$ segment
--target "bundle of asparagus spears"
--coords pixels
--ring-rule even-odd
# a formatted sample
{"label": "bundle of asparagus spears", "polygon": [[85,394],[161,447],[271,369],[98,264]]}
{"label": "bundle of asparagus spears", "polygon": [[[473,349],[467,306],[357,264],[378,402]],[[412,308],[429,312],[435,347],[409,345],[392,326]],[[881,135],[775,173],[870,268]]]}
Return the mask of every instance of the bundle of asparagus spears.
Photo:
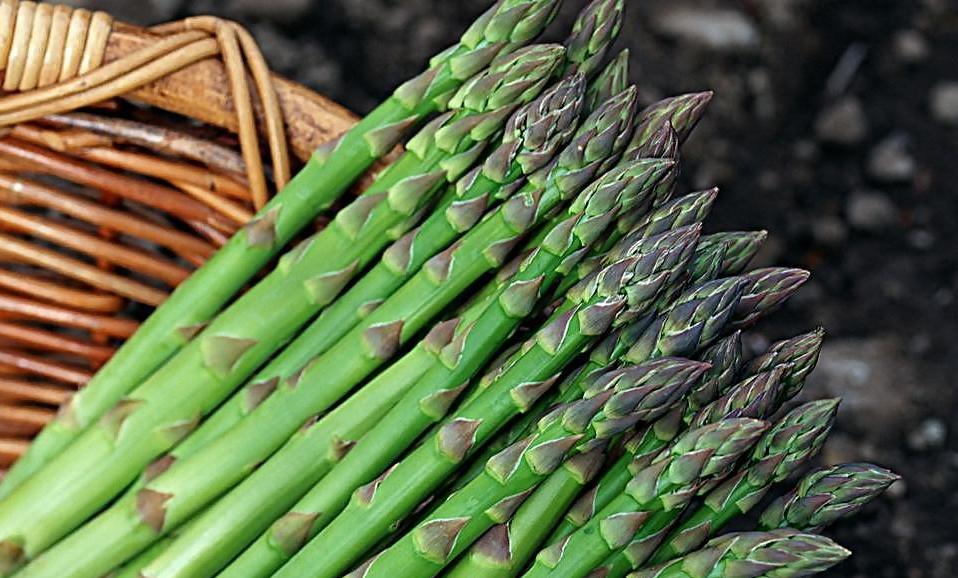
{"label": "bundle of asparagus spears", "polygon": [[[828,569],[849,554],[819,532],[862,507],[897,478],[873,464],[846,464],[811,472],[774,502],[762,498],[800,473],[821,447],[835,418],[837,399],[791,403],[815,365],[824,335],[819,329],[779,342],[751,360],[743,353],[742,332],[779,307],[808,277],[803,270],[781,267],[747,270],[765,232],[701,233],[717,190],[677,194],[680,146],[702,116],[711,93],[682,94],[637,110],[637,89],[629,85],[627,52],[607,58],[620,27],[624,0],[595,0],[584,7],[564,44],[530,44],[555,16],[559,0],[499,0],[451,46],[342,137],[321,150],[285,189],[157,311],[47,429],[0,487],[0,575],[24,577],[378,576],[724,578],[807,576]],[[406,149],[363,193],[340,209],[325,228],[273,259],[378,158],[403,142]],[[748,532],[724,533],[731,520],[767,505]]]}

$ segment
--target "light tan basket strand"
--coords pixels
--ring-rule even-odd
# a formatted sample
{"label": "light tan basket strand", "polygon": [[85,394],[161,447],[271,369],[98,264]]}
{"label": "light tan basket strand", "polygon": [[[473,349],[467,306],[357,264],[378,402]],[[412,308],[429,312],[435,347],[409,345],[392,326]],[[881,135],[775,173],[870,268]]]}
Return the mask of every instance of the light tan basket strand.
{"label": "light tan basket strand", "polygon": [[64,45],[61,69],[58,77],[60,82],[72,79],[77,75],[85,46],[91,18],[91,13],[84,9],[79,9],[72,12]]}
{"label": "light tan basket strand", "polygon": [[126,338],[134,333],[138,325],[135,321],[113,315],[99,315],[81,312],[71,309],[34,301],[30,299],[13,296],[0,291],[0,313],[9,313],[42,322],[91,331],[99,331],[115,337]]}
{"label": "light tan basket strand", "polygon": [[148,305],[157,306],[165,300],[167,296],[165,292],[115,274],[105,272],[94,266],[72,258],[64,256],[57,252],[11,236],[0,234],[0,255],[11,255],[37,266],[57,272],[66,277],[83,282],[91,286],[118,294]]}
{"label": "light tan basket strand", "polygon": [[80,369],[74,366],[70,366],[52,361],[48,359],[30,355],[19,351],[0,349],[0,364],[30,373],[74,385],[84,385],[92,376],[91,372]]}
{"label": "light tan basket strand", "polygon": [[252,73],[263,106],[267,136],[267,141],[269,145],[276,189],[281,190],[290,179],[291,173],[287,143],[285,134],[284,119],[277,95],[271,80],[271,75],[266,61],[251,34],[244,28],[234,23],[235,28],[248,65]]}
{"label": "light tan basket strand", "polygon": [[2,89],[9,91],[17,89],[26,64],[30,38],[32,31],[32,24],[36,6],[35,2],[20,2],[16,11],[16,19],[12,42],[8,57],[8,61],[5,65],[5,75]]}
{"label": "light tan basket strand", "polygon": [[0,268],[0,289],[5,289],[29,296],[91,312],[114,313],[120,310],[124,305],[124,301],[118,296],[66,288],[59,283],[18,272],[14,273]]}
{"label": "light tan basket strand", "polygon": [[209,258],[215,250],[213,246],[188,234],[149,222],[128,212],[108,208],[99,203],[93,202],[59,190],[12,175],[0,173],[0,201],[13,204],[23,204],[51,209],[97,226],[104,227],[158,244],[179,253],[196,254]]}
{"label": "light tan basket strand", "polygon": [[52,23],[53,6],[49,4],[42,3],[37,5],[34,15],[30,39],[26,54],[26,63],[18,87],[22,91],[33,90],[37,85],[49,37],[50,28]]}
{"label": "light tan basket strand", "polygon": [[189,183],[172,180],[171,183],[178,187],[189,195],[217,211],[236,222],[237,224],[242,225],[252,219],[253,213],[241,206],[205,188]]}
{"label": "light tan basket strand", "polygon": [[71,391],[54,385],[30,382],[19,380],[0,378],[0,399],[11,401],[24,401],[41,403],[56,406],[68,400],[71,395]]}
{"label": "light tan basket strand", "polygon": [[88,234],[61,222],[0,206],[0,224],[8,230],[14,231],[51,242],[80,253],[103,260],[108,263],[121,266],[160,280],[172,286],[178,285],[189,275],[189,271],[180,267],[165,259]]}
{"label": "light tan basket strand", "polygon": [[18,8],[17,0],[0,0],[0,71],[5,70],[13,38],[14,30],[16,22],[16,12]]}
{"label": "light tan basket strand", "polygon": [[49,331],[21,324],[0,321],[0,338],[4,338],[34,350],[43,350],[75,355],[95,364],[104,362],[112,356],[115,350],[108,346],[93,344],[66,336],[62,333]]}
{"label": "light tan basket strand", "polygon": [[53,10],[47,47],[43,55],[43,61],[38,80],[38,87],[43,87],[57,83],[63,63],[63,54],[70,23],[72,9],[63,5],[56,5]]}

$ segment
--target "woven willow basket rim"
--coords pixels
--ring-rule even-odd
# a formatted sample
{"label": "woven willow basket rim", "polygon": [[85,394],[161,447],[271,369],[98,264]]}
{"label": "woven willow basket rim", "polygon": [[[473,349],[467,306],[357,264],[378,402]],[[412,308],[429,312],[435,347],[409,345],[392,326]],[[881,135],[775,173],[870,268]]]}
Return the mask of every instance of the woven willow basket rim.
{"label": "woven willow basket rim", "polygon": [[205,260],[279,188],[314,149],[345,131],[356,119],[348,110],[303,86],[270,72],[251,35],[237,23],[205,15],[146,29],[113,20],[108,14],[43,3],[0,0],[0,273],[0,471],[23,453],[31,438],[134,330],[142,317]]}

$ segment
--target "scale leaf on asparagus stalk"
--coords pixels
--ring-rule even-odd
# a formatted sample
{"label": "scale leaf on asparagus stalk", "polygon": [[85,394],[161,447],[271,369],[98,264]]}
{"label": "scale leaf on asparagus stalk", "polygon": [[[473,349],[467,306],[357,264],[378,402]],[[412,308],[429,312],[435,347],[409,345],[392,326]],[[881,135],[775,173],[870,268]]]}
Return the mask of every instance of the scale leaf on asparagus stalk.
{"label": "scale leaf on asparagus stalk", "polygon": [[[365,194],[339,213],[329,227],[282,258],[276,270],[214,320],[178,357],[131,394],[119,431],[106,419],[52,464],[65,469],[56,479],[45,479],[46,485],[62,488],[56,499],[30,500],[31,493],[18,492],[0,504],[0,536],[20,537],[28,558],[43,550],[115,494],[135,473],[185,435],[189,426],[220,402],[295,330],[344,286],[344,274],[326,275],[331,263],[349,258],[345,271],[354,272],[379,253],[368,248],[386,242],[385,229],[406,229],[442,183],[467,171],[517,106],[536,97],[562,59],[565,50],[557,45],[536,45],[494,60],[490,68],[466,82],[450,101],[451,111],[431,122],[407,144],[407,151],[369,187],[376,190],[396,182],[381,193]],[[429,319],[405,320],[384,303],[315,362],[328,357],[334,370],[321,369],[329,381],[323,388],[310,387],[310,366],[295,374],[230,431],[188,459],[176,463],[133,496],[125,498],[64,541],[39,564],[25,570],[25,575],[55,575],[60,564],[69,564],[73,575],[100,575],[174,527],[240,478],[286,439],[308,416],[324,408],[303,403],[290,410],[292,397],[320,397],[327,407],[394,353],[395,349]],[[435,276],[422,281],[435,288],[445,271],[421,270]],[[184,398],[174,392],[191,375],[190,395]],[[264,421],[271,423],[265,436],[255,425]],[[96,553],[83,542],[88,539],[102,545]],[[441,303],[419,303],[424,309],[441,307]],[[107,534],[116,545],[113,549],[104,547]],[[272,339],[251,341],[253,335],[270,335]],[[211,469],[209,459],[223,466]],[[199,376],[205,377],[202,388],[197,382]],[[361,250],[363,259],[351,256]],[[415,277],[402,287],[408,290]]]}
{"label": "scale leaf on asparagus stalk", "polygon": [[208,262],[182,283],[83,389],[76,394],[55,420],[49,424],[0,483],[0,499],[7,495],[71,444],[80,434],[141,383],[189,341],[193,328],[208,322],[287,242],[344,192],[378,158],[390,151],[411,128],[442,108],[461,84],[487,66],[498,55],[506,54],[534,39],[551,21],[560,7],[560,0],[500,0],[475,21],[457,43],[432,59],[427,70],[396,89],[394,93],[339,138],[318,150],[302,170],[239,232]]}

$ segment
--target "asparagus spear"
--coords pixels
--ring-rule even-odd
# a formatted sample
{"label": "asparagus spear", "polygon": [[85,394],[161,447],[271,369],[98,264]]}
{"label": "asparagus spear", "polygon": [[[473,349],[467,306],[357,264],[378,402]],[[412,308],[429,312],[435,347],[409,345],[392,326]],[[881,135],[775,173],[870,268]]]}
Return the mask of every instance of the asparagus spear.
{"label": "asparagus spear", "polygon": [[[582,9],[573,25],[572,31],[564,43],[569,54],[569,63],[566,69],[567,74],[578,72],[590,77],[598,71],[611,45],[617,37],[621,28],[624,0],[593,0]],[[627,82],[617,90],[611,91],[606,98],[621,91]]]}
{"label": "asparagus spear", "polygon": [[767,370],[775,365],[788,364],[792,367],[782,379],[781,400],[791,399],[798,394],[806,378],[814,368],[817,363],[823,345],[824,331],[821,327],[812,331],[772,344],[765,353],[749,361],[745,371],[752,374]]}
{"label": "asparagus spear", "polygon": [[732,326],[738,328],[747,327],[753,324],[761,317],[776,310],[809,278],[809,272],[802,269],[779,267],[769,267],[754,270],[742,275],[749,281],[743,293],[732,322]]}
{"label": "asparagus spear", "polygon": [[480,383],[482,393],[445,420],[440,428],[421,443],[383,477],[358,490],[344,510],[287,564],[275,576],[300,576],[308,569],[315,574],[317,560],[321,560],[320,576],[337,576],[354,563],[399,520],[410,513],[453,470],[486,441],[510,418],[525,410],[558,379],[558,372],[585,346],[596,339],[619,317],[648,306],[661,287],[661,281],[675,267],[684,267],[691,252],[687,236],[672,234],[673,245],[665,245],[658,239],[649,239],[645,246],[581,283],[569,296],[567,301],[534,336],[486,380]]}
{"label": "asparagus spear", "polygon": [[214,440],[255,408],[265,395],[314,357],[323,353],[374,308],[413,275],[424,263],[478,223],[487,208],[495,206],[523,185],[526,177],[546,165],[574,134],[582,104],[584,81],[580,75],[573,75],[560,82],[532,102],[520,108],[508,121],[502,142],[483,163],[459,179],[453,191],[422,224],[388,248],[378,263],[332,304],[292,343],[252,379],[249,384],[208,418],[199,429],[172,450],[173,459],[182,459],[194,453],[209,441]]}
{"label": "asparagus spear", "polygon": [[586,92],[585,107],[587,111],[593,110],[608,98],[626,88],[629,83],[629,49],[622,49],[614,59],[609,62],[590,84]]}
{"label": "asparagus spear", "polygon": [[[509,518],[516,505],[540,482],[565,464],[565,470],[580,478],[597,468],[596,459],[609,439],[640,421],[651,419],[662,413],[688,390],[690,374],[701,375],[704,366],[684,359],[662,359],[638,366],[613,370],[602,376],[580,400],[549,414],[540,421],[538,432],[506,449],[489,460],[484,471],[459,491],[446,498],[439,507],[362,569],[363,578],[377,578],[397,572],[410,578],[434,576],[493,525]],[[574,447],[579,451],[566,460]]]}
{"label": "asparagus spear", "polygon": [[[659,564],[682,556],[698,548],[733,519],[751,510],[764,497],[774,484],[782,482],[794,473],[820,450],[832,426],[838,407],[839,399],[827,399],[808,403],[794,409],[776,423],[759,442],[745,467],[706,496],[701,506],[672,531],[650,559],[650,564]],[[631,561],[638,566],[646,561]]]}
{"label": "asparagus spear", "polygon": [[[557,518],[598,470],[604,457],[604,445],[593,445],[588,450],[567,460],[546,479],[519,507],[509,521],[489,529],[464,557],[446,574],[451,577],[474,577],[513,576],[521,570],[536,552],[541,541],[546,538],[552,527],[549,520]],[[613,370],[607,373],[593,385],[587,395],[593,397],[614,376],[624,371],[641,371],[646,379],[657,379],[661,384],[647,391],[655,394],[655,412],[647,411],[635,417],[643,421],[663,412],[685,392],[699,381],[708,366],[703,363],[674,358],[663,358],[650,361],[627,370]],[[619,423],[615,429],[620,430],[631,425],[631,418],[625,423]],[[674,390],[676,394],[664,396],[666,384]],[[557,419],[553,413],[543,419]],[[458,498],[467,489],[452,495]],[[463,546],[457,541],[456,548]]]}
{"label": "asparagus spear", "polygon": [[[316,533],[342,507],[351,491],[380,472],[396,454],[400,453],[448,408],[463,385],[496,350],[489,346],[506,340],[521,319],[531,312],[540,290],[549,287],[562,272],[565,260],[572,259],[599,236],[623,204],[633,196],[647,194],[649,182],[654,182],[666,161],[649,160],[611,171],[590,186],[570,206],[566,219],[557,225],[538,251],[528,257],[510,282],[500,289],[495,300],[465,313],[460,320],[445,321],[456,329],[431,368],[419,380],[413,389],[350,451],[349,455],[300,502],[292,515],[276,522],[285,535],[296,520],[311,520],[306,534]],[[294,479],[296,488],[312,485],[319,477],[310,474],[315,465],[308,465],[315,449],[307,442],[287,445],[215,506],[147,570],[154,575],[190,575],[215,571],[293,503],[300,493],[289,491],[277,492],[276,488],[288,488]],[[294,552],[286,547],[286,558]]]}
{"label": "asparagus spear", "polygon": [[699,249],[706,252],[710,247],[724,245],[728,246],[721,269],[725,275],[736,275],[743,272],[767,239],[767,231],[762,230],[749,232],[739,231],[720,232],[703,236],[699,244]]}
{"label": "asparagus spear", "polygon": [[[190,430],[186,428],[219,402],[268,355],[315,310],[332,299],[348,278],[344,273],[325,274],[331,262],[348,259],[344,272],[352,273],[377,254],[368,250],[362,260],[351,255],[372,241],[353,243],[358,236],[385,241],[382,231],[404,225],[442,181],[467,170],[490,137],[497,132],[517,103],[534,99],[559,62],[564,50],[555,44],[527,47],[493,62],[491,68],[467,82],[449,103],[457,109],[428,124],[407,146],[407,152],[370,187],[375,190],[408,174],[383,194],[366,194],[338,214],[335,220],[312,241],[289,253],[270,276],[237,301],[170,363],[132,394],[132,401],[123,404],[79,442],[44,473],[62,476],[27,484],[0,505],[0,534],[22,538],[27,557],[42,550],[115,494],[141,468]],[[71,548],[78,548],[97,576],[148,544],[162,531],[180,522],[250,468],[249,456],[275,449],[305,418],[289,427],[272,427],[269,436],[258,434],[254,444],[244,438],[246,452],[214,453],[222,468],[210,468],[207,461],[188,483],[194,488],[204,488],[186,496],[178,490],[183,481],[165,485],[188,460],[176,464],[125,503],[137,513],[117,512],[132,529],[108,534],[124,547],[100,548],[97,555],[83,545],[83,535],[104,543],[110,518],[101,515],[90,524],[101,529],[75,533],[57,549],[68,554],[72,575],[80,576],[83,565],[72,562]],[[361,339],[374,360],[387,357],[398,325],[376,325],[378,311],[368,317]],[[27,501],[32,494],[21,490],[42,491],[45,487],[63,489],[54,499]],[[186,376],[192,377],[190,396],[170,395]],[[267,414],[278,391],[256,408]],[[52,570],[59,563],[57,556],[46,556],[43,564]],[[312,388],[295,386],[303,377],[297,373],[289,387],[298,392]],[[238,439],[224,436],[206,449]],[[363,344],[351,350],[352,357],[362,356]],[[196,381],[198,374],[206,377],[201,388]],[[350,367],[340,359],[340,369]],[[340,243],[319,242],[329,238]],[[274,338],[256,340],[264,334]]]}
{"label": "asparagus spear", "polygon": [[556,578],[585,576],[611,555],[630,545],[640,528],[644,532],[653,531],[669,523],[694,496],[698,488],[708,479],[724,476],[742,454],[750,448],[767,428],[766,422],[750,419],[731,419],[690,430],[677,439],[674,444],[662,452],[649,466],[636,474],[630,481],[624,492],[610,502],[582,528],[540,551],[533,565],[523,576],[529,578],[544,576]]}
{"label": "asparagus spear", "polygon": [[491,62],[496,55],[505,54],[535,38],[549,23],[559,8],[559,0],[500,0],[472,24],[457,44],[433,58],[428,69],[396,89],[394,93],[336,141],[318,151],[305,167],[259,212],[251,224],[235,235],[220,252],[177,288],[84,388],[74,396],[58,417],[45,428],[0,484],[0,499],[7,495],[60,452],[189,341],[189,328],[208,322],[293,236],[345,191],[375,160],[393,148],[410,128],[441,108],[460,85]]}
{"label": "asparagus spear", "polygon": [[839,519],[853,514],[900,479],[898,475],[875,465],[863,463],[852,463],[822,468],[805,476],[794,489],[776,500],[765,509],[760,518],[759,526],[766,530],[785,527],[792,527],[812,532],[817,532]]}
{"label": "asparagus spear", "polygon": [[798,578],[822,572],[847,558],[851,553],[827,538],[812,534],[805,534],[789,529],[764,532],[748,532],[723,535],[711,541],[704,548],[672,562],[631,573],[628,578],[725,578],[733,576],[748,576],[752,578]]}

